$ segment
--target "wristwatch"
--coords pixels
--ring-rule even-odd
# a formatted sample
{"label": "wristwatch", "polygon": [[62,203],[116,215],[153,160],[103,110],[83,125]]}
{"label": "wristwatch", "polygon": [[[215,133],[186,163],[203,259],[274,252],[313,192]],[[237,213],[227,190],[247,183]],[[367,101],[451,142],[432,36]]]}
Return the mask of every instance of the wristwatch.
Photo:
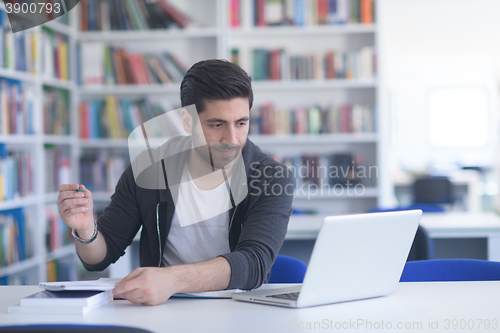
{"label": "wristwatch", "polygon": [[83,244],[89,244],[93,242],[97,237],[98,233],[97,223],[95,219],[94,221],[94,232],[92,236],[88,239],[85,240],[80,238],[77,234],[75,229],[72,229],[72,236],[79,242]]}

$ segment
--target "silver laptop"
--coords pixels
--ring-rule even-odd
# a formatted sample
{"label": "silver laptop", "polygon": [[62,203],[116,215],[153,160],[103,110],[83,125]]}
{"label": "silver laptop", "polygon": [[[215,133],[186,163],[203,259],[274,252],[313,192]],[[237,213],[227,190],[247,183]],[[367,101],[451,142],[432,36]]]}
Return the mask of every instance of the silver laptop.
{"label": "silver laptop", "polygon": [[302,285],[292,287],[258,290],[233,294],[232,298],[236,300],[288,307],[305,307],[370,298],[392,294],[396,289],[406,261],[422,214],[421,210],[335,216],[326,217],[320,229]]}

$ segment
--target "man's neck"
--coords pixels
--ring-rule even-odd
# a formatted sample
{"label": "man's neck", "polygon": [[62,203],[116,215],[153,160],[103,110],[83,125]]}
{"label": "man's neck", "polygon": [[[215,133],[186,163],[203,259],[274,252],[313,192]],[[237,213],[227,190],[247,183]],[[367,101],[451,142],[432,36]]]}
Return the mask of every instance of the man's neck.
{"label": "man's neck", "polygon": [[[221,184],[231,175],[233,162],[229,168],[221,169],[215,168],[215,169],[202,158],[195,150],[196,149],[191,149],[187,164],[191,177],[197,187],[201,190],[209,190],[213,189],[217,187]],[[203,176],[211,175],[208,177],[203,177]]]}

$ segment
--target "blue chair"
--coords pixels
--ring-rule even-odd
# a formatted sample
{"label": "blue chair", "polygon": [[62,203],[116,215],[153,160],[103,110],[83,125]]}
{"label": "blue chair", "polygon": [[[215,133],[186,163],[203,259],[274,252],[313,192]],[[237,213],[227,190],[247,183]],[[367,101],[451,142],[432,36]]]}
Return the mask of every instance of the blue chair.
{"label": "blue chair", "polygon": [[151,331],[139,328],[110,325],[91,325],[69,324],[41,324],[39,325],[27,325],[5,326],[0,327],[0,333],[76,333],[85,333],[89,332],[96,333],[152,333]]}
{"label": "blue chair", "polygon": [[413,282],[436,281],[489,281],[500,280],[500,262],[471,259],[440,259],[436,260],[428,260],[407,262],[399,282]]}
{"label": "blue chair", "polygon": [[306,270],[307,266],[301,261],[295,258],[290,257],[281,255],[278,255],[274,264],[271,269],[271,275],[268,283],[302,283]]}

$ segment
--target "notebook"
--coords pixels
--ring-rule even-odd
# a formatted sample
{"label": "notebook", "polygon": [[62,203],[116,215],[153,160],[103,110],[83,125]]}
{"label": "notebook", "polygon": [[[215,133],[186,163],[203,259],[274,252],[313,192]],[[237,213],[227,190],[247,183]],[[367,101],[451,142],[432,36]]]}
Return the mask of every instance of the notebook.
{"label": "notebook", "polygon": [[232,298],[236,300],[286,307],[304,307],[313,306],[378,297],[392,294],[396,289],[406,261],[422,214],[421,210],[377,213],[326,217],[323,222],[318,235],[302,285],[292,287],[267,290],[258,290],[233,294]]}

